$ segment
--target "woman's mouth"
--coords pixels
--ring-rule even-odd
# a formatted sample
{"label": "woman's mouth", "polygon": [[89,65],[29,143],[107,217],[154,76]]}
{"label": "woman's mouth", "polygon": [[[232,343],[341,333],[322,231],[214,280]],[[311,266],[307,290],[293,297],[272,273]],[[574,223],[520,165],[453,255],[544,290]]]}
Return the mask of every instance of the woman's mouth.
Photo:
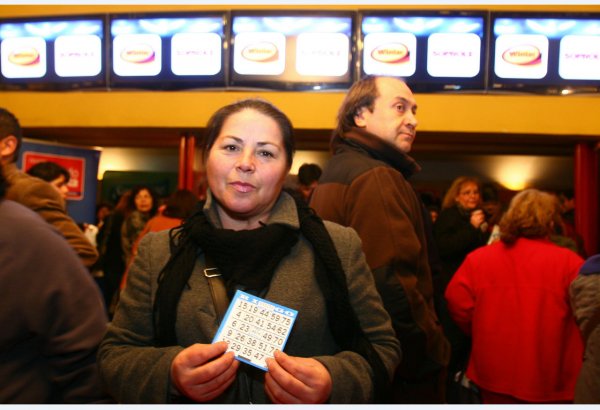
{"label": "woman's mouth", "polygon": [[230,185],[238,192],[243,193],[247,193],[255,189],[255,186],[249,183],[242,182],[240,181],[235,181],[237,182],[232,182]]}

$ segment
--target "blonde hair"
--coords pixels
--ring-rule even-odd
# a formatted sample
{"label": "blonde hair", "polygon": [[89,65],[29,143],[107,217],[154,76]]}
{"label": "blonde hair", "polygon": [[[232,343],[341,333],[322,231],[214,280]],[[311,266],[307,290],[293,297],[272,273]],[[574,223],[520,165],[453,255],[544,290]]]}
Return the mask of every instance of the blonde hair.
{"label": "blonde hair", "polygon": [[[456,204],[456,199],[463,185],[467,183],[472,183],[476,184],[480,192],[481,193],[481,183],[477,178],[473,177],[464,176],[460,176],[455,179],[446,193],[443,199],[442,204],[442,209],[446,209],[451,207]],[[480,203],[481,201],[481,194],[480,195]]]}
{"label": "blonde hair", "polygon": [[500,238],[504,243],[509,244],[514,243],[519,237],[532,238],[544,238],[550,236],[554,231],[554,227],[560,223],[560,216],[558,212],[558,200],[554,195],[535,189],[527,189],[517,194],[510,202],[509,208],[500,221]]}

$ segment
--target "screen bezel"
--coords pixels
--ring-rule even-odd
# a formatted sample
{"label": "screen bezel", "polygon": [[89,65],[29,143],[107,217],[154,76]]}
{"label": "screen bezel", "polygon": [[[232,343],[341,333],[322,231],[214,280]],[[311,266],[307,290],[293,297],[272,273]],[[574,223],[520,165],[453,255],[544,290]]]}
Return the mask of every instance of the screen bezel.
{"label": "screen bezel", "polygon": [[[488,85],[489,91],[504,91],[556,95],[566,95],[576,93],[600,93],[600,80],[586,80],[562,79],[559,75],[559,66],[558,53],[549,56],[548,68],[553,70],[551,79],[522,79],[502,78],[496,75],[495,70],[496,37],[495,30],[495,24],[498,19],[552,19],[565,20],[569,19],[580,20],[600,20],[600,13],[574,12],[563,13],[553,12],[491,12],[490,23],[490,35]],[[558,49],[555,43],[554,48]]]}
{"label": "screen bezel", "polygon": [[363,30],[363,22],[366,17],[378,17],[387,18],[400,17],[451,18],[472,17],[481,18],[483,22],[480,50],[479,73],[473,77],[434,77],[427,72],[427,49],[423,47],[418,48],[425,51],[418,51],[415,74],[418,77],[412,77],[403,78],[407,83],[413,92],[424,93],[451,92],[467,92],[472,93],[485,92],[487,85],[487,70],[488,64],[487,53],[489,34],[489,10],[470,10],[466,11],[456,10],[377,10],[360,10],[359,15],[359,21],[358,25],[360,42],[360,48],[358,54],[359,71],[361,78],[367,76],[363,66],[364,56],[364,42],[365,34]]}
{"label": "screen bezel", "polygon": [[[235,10],[231,12],[229,30],[229,88],[238,90],[251,89],[259,89],[279,91],[347,91],[356,80],[356,12],[348,10],[325,10],[321,11],[299,10]],[[283,79],[277,75],[241,75],[234,72],[234,47],[235,35],[233,29],[235,17],[304,17],[325,18],[338,17],[350,19],[350,27],[348,72],[344,80],[323,81],[318,79],[327,76],[320,76],[313,79],[290,81]]]}
{"label": "screen bezel", "polygon": [[101,55],[101,66],[100,73],[92,77],[84,76],[61,77],[56,74],[55,55],[54,57],[55,38],[51,40],[45,40],[47,45],[51,43],[51,49],[47,49],[47,71],[44,76],[37,78],[23,78],[13,79],[5,77],[0,73],[0,90],[11,91],[60,91],[84,89],[105,89],[108,83],[107,78],[107,23],[108,15],[104,14],[92,14],[88,15],[49,16],[41,17],[19,18],[4,18],[0,19],[0,24],[48,23],[71,22],[94,20],[100,20],[102,27],[101,32],[102,36],[100,49]]}
{"label": "screen bezel", "polygon": [[[225,46],[227,42],[229,14],[226,10],[214,10],[216,11],[180,12],[168,12],[128,13],[110,14],[107,26],[108,87],[116,89],[134,89],[168,91],[173,90],[185,90],[219,88],[225,88],[227,83],[227,68],[228,60]],[[177,76],[170,70],[166,75],[162,71],[166,69],[171,70],[168,52],[162,52],[161,73],[156,76],[119,76],[114,72],[113,51],[113,42],[112,25],[115,20],[169,19],[181,18],[212,18],[222,19],[221,50],[221,69],[219,73],[214,75],[199,75]],[[161,38],[163,42],[172,36]],[[164,49],[170,51],[170,45]]]}

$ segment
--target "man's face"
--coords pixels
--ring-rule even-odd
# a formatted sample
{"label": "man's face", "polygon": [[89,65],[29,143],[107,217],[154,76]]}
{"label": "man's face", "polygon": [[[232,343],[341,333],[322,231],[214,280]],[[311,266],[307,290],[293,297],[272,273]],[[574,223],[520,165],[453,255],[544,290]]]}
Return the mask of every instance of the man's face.
{"label": "man's face", "polygon": [[354,118],[356,125],[384,140],[394,144],[401,152],[410,153],[416,134],[417,121],[416,116],[417,105],[412,92],[404,82],[398,79],[386,77],[381,77],[376,79],[379,96],[375,101],[372,113],[365,107]]}

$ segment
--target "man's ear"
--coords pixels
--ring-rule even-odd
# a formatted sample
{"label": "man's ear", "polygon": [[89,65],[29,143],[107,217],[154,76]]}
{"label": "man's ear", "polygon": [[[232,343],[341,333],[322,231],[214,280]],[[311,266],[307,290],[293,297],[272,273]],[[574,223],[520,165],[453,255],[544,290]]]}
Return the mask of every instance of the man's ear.
{"label": "man's ear", "polygon": [[18,145],[18,141],[16,137],[12,135],[8,135],[0,140],[0,157],[3,163],[7,160],[11,161],[15,154]]}
{"label": "man's ear", "polygon": [[366,107],[360,107],[362,108],[358,109],[353,118],[354,118],[354,122],[357,127],[361,128],[365,128],[366,126],[366,120],[364,114],[367,109]]}

